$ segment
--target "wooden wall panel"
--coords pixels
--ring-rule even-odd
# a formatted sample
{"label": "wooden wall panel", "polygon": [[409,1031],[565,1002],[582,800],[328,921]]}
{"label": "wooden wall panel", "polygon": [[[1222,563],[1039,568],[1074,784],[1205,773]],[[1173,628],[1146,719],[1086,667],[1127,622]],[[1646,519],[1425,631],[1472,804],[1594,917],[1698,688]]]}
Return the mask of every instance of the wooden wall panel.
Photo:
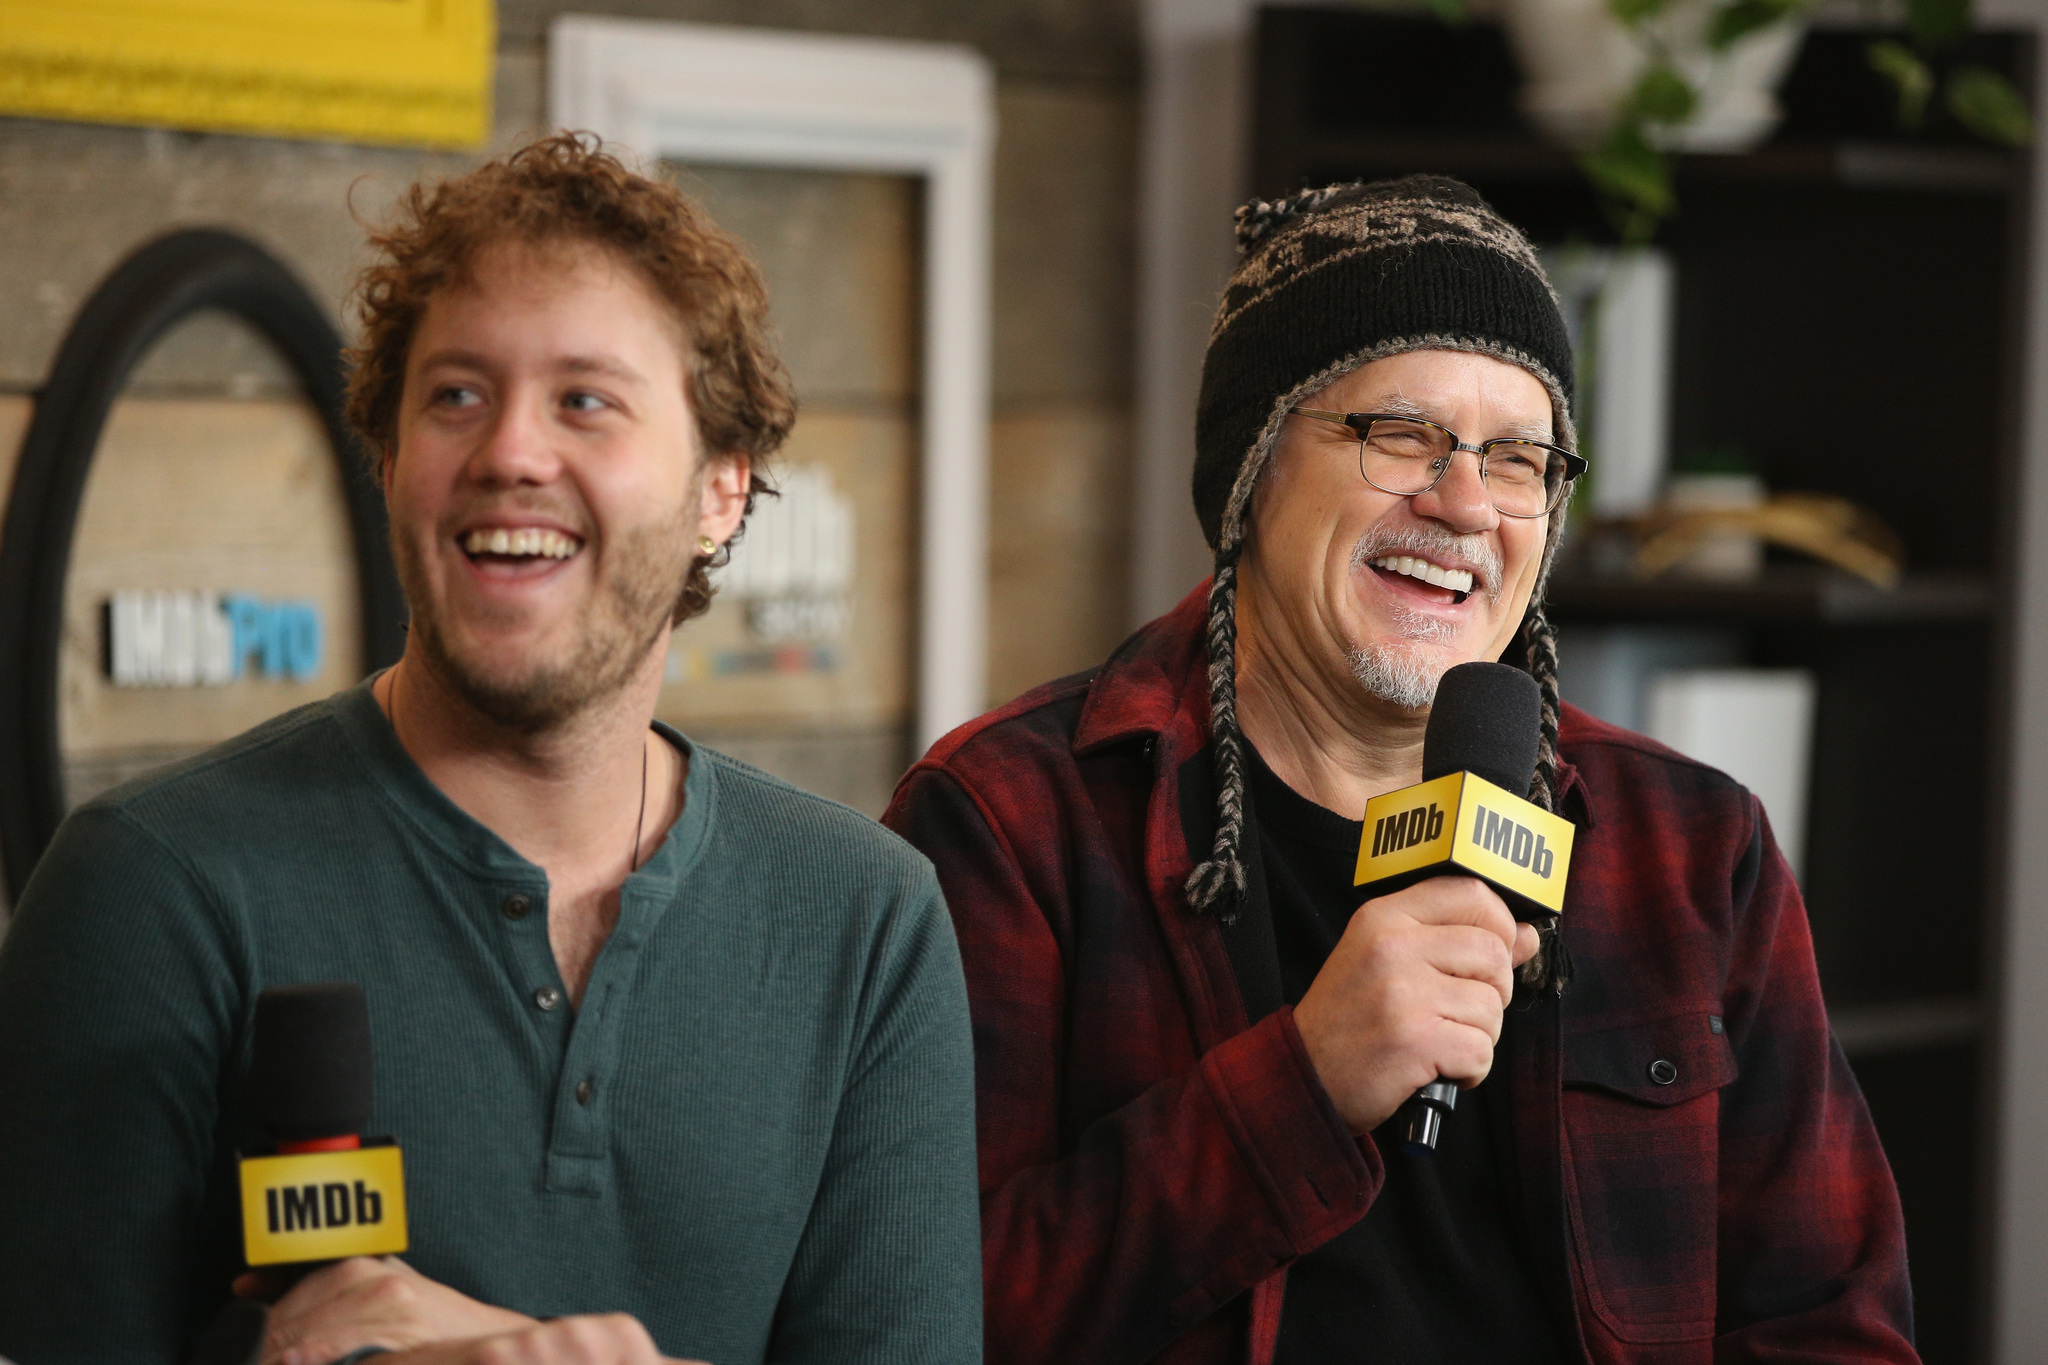
{"label": "wooden wall panel", "polygon": [[837,637],[781,647],[749,626],[749,604],[726,590],[707,614],[676,632],[658,714],[687,733],[799,784],[878,815],[909,757],[917,591],[919,186],[905,177],[672,163],[664,169],[720,223],[754,250],[766,281],[778,345],[801,399],[798,423],[770,472],[785,483],[803,471],[823,471],[852,506],[856,538],[847,622]]}
{"label": "wooden wall panel", "polygon": [[19,458],[21,445],[33,412],[33,402],[27,395],[0,393],[0,497],[11,491],[14,471]]}
{"label": "wooden wall panel", "polygon": [[[60,676],[61,733],[67,764],[119,770],[217,743],[291,707],[325,697],[363,675],[354,555],[341,493],[340,474],[316,415],[302,400],[127,397],[111,413],[90,477],[73,545]],[[215,688],[115,688],[104,674],[102,610],[110,592],[126,589],[193,589],[311,600],[321,613],[326,649],[320,673],[305,682],[249,675]],[[86,795],[74,781],[72,799]]]}
{"label": "wooden wall panel", "polygon": [[855,521],[854,571],[849,620],[838,641],[817,645],[835,657],[835,667],[784,671],[733,668],[775,652],[749,630],[747,603],[722,593],[708,613],[675,633],[659,715],[687,732],[708,727],[832,729],[903,726],[910,715],[912,633],[914,629],[915,433],[908,418],[824,410],[803,413],[777,465],[786,473],[802,467],[826,470],[838,492],[852,501]]}

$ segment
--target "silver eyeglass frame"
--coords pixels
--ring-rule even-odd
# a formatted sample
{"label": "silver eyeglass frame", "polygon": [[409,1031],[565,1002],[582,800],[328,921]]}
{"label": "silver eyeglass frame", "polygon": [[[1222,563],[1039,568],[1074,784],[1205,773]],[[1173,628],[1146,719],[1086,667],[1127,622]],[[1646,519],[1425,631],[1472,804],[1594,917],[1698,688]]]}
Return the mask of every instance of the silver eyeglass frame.
{"label": "silver eyeglass frame", "polygon": [[[1395,496],[1412,497],[1432,490],[1450,468],[1454,454],[1461,450],[1476,454],[1483,483],[1486,479],[1488,458],[1493,448],[1506,445],[1533,446],[1563,457],[1566,470],[1542,511],[1534,513],[1511,512],[1493,503],[1500,515],[1524,519],[1546,518],[1559,505],[1570,485],[1589,468],[1586,458],[1554,444],[1518,437],[1498,437],[1476,444],[1468,443],[1440,423],[1402,413],[1341,413],[1296,406],[1289,410],[1293,414],[1344,426],[1355,434],[1360,449],[1359,468],[1362,479],[1372,487]],[[1423,488],[1405,492],[1382,487],[1365,474],[1364,448],[1372,423],[1379,420],[1400,421],[1429,427],[1443,433],[1451,442],[1451,451],[1436,462],[1435,476]]]}

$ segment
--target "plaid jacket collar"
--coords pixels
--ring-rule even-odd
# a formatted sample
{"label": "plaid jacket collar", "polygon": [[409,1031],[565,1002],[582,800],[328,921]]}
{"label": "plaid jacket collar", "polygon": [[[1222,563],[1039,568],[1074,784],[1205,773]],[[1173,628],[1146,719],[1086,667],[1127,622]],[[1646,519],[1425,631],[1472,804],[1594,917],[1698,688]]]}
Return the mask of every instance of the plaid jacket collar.
{"label": "plaid jacket collar", "polygon": [[1206,579],[1168,613],[1131,635],[1095,674],[1074,735],[1073,748],[1077,755],[1140,736],[1162,737],[1198,734],[1204,744],[1208,735],[1207,655],[1201,632],[1210,584]]}

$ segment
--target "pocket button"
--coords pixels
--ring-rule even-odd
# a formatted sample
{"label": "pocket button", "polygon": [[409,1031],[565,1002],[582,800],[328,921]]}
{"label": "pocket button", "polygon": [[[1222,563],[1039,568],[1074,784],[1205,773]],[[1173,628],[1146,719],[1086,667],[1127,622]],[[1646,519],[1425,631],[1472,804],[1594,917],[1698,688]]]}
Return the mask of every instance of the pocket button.
{"label": "pocket button", "polygon": [[1657,1059],[1650,1063],[1647,1076],[1658,1086],[1669,1086],[1678,1079],[1678,1070],[1674,1063],[1666,1059]]}

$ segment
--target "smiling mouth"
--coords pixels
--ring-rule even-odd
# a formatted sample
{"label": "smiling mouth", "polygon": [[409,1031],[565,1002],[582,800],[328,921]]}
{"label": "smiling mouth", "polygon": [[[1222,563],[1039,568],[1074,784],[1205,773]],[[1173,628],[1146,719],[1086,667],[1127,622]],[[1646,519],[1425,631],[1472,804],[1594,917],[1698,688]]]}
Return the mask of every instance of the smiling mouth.
{"label": "smiling mouth", "polygon": [[1474,576],[1470,570],[1444,568],[1417,557],[1405,555],[1384,555],[1369,561],[1370,566],[1378,572],[1390,576],[1406,577],[1418,585],[1439,590],[1444,605],[1461,605],[1469,596],[1474,586]]}
{"label": "smiling mouth", "polygon": [[471,530],[459,538],[460,546],[469,559],[480,565],[518,566],[546,564],[571,558],[581,550],[583,542],[574,536],[548,528],[500,528]]}

